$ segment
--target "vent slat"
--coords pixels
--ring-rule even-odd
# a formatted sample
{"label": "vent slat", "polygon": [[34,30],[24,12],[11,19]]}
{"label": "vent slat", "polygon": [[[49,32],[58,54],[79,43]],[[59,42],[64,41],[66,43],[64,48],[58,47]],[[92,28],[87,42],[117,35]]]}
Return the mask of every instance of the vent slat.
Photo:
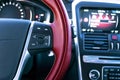
{"label": "vent slat", "polygon": [[86,47],[87,50],[107,50],[109,48],[104,47],[100,48],[102,47]]}
{"label": "vent slat", "polygon": [[109,48],[108,43],[108,36],[105,34],[85,34],[84,37],[84,46],[85,50],[108,50],[108,46]]}
{"label": "vent slat", "polygon": [[[92,43],[95,44],[95,41],[85,41],[85,44],[91,44]],[[108,41],[104,41],[104,44],[108,44]],[[97,41],[97,42],[101,42],[101,41]],[[102,42],[103,42],[103,41]]]}
{"label": "vent slat", "polygon": [[[104,40],[104,41],[108,39],[106,38],[107,39],[103,38],[99,39],[101,38],[94,38],[94,40],[100,40],[98,41]],[[93,38],[85,38],[85,40],[93,40]]]}
{"label": "vent slat", "polygon": [[[90,46],[94,47],[94,44],[85,44],[85,46]],[[102,45],[102,47],[108,47],[107,43],[106,45]],[[98,47],[100,46],[95,45]]]}
{"label": "vent slat", "polygon": [[90,34],[89,36],[85,36],[85,37],[89,38],[106,38],[108,37],[102,36],[92,36],[90,37]]}

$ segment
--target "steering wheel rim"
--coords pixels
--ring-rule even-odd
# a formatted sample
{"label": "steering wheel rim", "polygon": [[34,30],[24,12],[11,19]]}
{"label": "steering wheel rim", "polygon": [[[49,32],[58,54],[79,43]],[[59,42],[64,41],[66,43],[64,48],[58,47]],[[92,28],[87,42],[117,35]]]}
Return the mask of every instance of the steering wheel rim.
{"label": "steering wheel rim", "polygon": [[46,78],[46,80],[58,80],[62,79],[62,78],[69,66],[71,58],[71,46],[72,42],[71,38],[72,40],[71,33],[71,28],[69,22],[67,13],[63,4],[62,0],[41,0],[53,11],[54,17],[54,21],[51,25],[51,26],[53,33],[53,51],[55,54],[55,60],[51,70]]}

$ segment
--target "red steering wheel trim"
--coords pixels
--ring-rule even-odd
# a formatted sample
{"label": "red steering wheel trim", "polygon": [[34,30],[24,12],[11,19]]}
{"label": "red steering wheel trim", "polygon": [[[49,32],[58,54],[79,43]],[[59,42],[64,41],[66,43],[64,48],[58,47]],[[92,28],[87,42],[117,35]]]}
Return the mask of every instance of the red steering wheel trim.
{"label": "red steering wheel trim", "polygon": [[63,76],[67,70],[69,66],[71,58],[71,53],[72,47],[71,49],[72,41],[71,32],[71,28],[69,23],[69,19],[65,8],[63,3],[62,0],[41,0],[53,11],[54,17],[54,21],[51,25],[51,26],[53,33],[53,50],[55,54],[55,60],[53,66],[51,70],[46,78],[46,80],[60,80],[64,77]]}

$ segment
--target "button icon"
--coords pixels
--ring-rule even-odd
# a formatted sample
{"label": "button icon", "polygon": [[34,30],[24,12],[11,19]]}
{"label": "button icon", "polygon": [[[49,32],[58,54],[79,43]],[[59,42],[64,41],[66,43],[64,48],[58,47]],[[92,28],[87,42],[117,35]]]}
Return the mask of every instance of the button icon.
{"label": "button icon", "polygon": [[89,76],[90,80],[98,80],[100,76],[100,74],[98,70],[91,70],[89,74]]}
{"label": "button icon", "polygon": [[118,40],[118,36],[116,35],[112,35],[112,40]]}

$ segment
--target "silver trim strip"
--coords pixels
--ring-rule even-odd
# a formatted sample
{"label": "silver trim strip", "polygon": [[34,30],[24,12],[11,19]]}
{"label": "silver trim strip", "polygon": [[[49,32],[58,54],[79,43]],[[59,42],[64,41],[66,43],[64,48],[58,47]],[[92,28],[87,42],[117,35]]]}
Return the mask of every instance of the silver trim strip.
{"label": "silver trim strip", "polygon": [[22,55],[22,57],[21,57],[19,65],[15,76],[13,80],[20,80],[22,72],[25,66],[25,65],[30,57],[30,55],[28,51],[28,47],[30,39],[32,33],[33,27],[35,22],[33,22],[35,21],[31,22],[31,26],[30,26],[27,38],[24,49]]}
{"label": "silver trim strip", "polygon": [[78,58],[78,72],[79,80],[83,80],[82,75],[81,62],[80,52],[79,47],[80,49],[78,39],[77,29],[77,25],[76,14],[76,5],[79,3],[75,3],[79,0],[74,1],[76,0],[74,0],[72,4],[72,20],[73,24],[71,24],[75,27],[73,27],[74,33],[76,36],[76,38],[74,38],[75,45],[77,60]]}
{"label": "silver trim strip", "polygon": [[32,10],[30,10],[30,21],[32,21],[32,19],[33,15]]}
{"label": "silver trim strip", "polygon": [[74,39],[75,43],[76,51],[78,61],[79,73],[79,80],[83,80],[82,77],[81,63],[80,59],[81,61],[80,57],[80,53],[79,46],[80,48],[78,41],[77,27],[77,23],[76,16],[77,18],[76,12],[76,8],[77,4],[78,4],[83,1],[89,2],[87,1],[92,2],[98,2],[111,3],[120,4],[120,0],[74,0],[72,4],[72,16],[73,26],[76,26],[72,29],[74,29],[74,34],[75,34],[77,38]]}
{"label": "silver trim strip", "polygon": [[51,17],[49,12],[47,11],[46,21],[43,22],[46,23],[50,23],[50,19]]}
{"label": "silver trim strip", "polygon": [[75,47],[76,51],[76,55],[78,60],[78,66],[79,74],[78,72],[79,76],[79,80],[82,80],[82,75],[81,62],[80,52],[79,48],[78,37],[77,37],[75,38],[74,39],[75,45],[76,49]]}
{"label": "silver trim strip", "polygon": [[84,55],[83,58],[83,62],[87,63],[91,63],[104,64],[120,64],[120,57],[106,56],[102,56],[88,55]]}

